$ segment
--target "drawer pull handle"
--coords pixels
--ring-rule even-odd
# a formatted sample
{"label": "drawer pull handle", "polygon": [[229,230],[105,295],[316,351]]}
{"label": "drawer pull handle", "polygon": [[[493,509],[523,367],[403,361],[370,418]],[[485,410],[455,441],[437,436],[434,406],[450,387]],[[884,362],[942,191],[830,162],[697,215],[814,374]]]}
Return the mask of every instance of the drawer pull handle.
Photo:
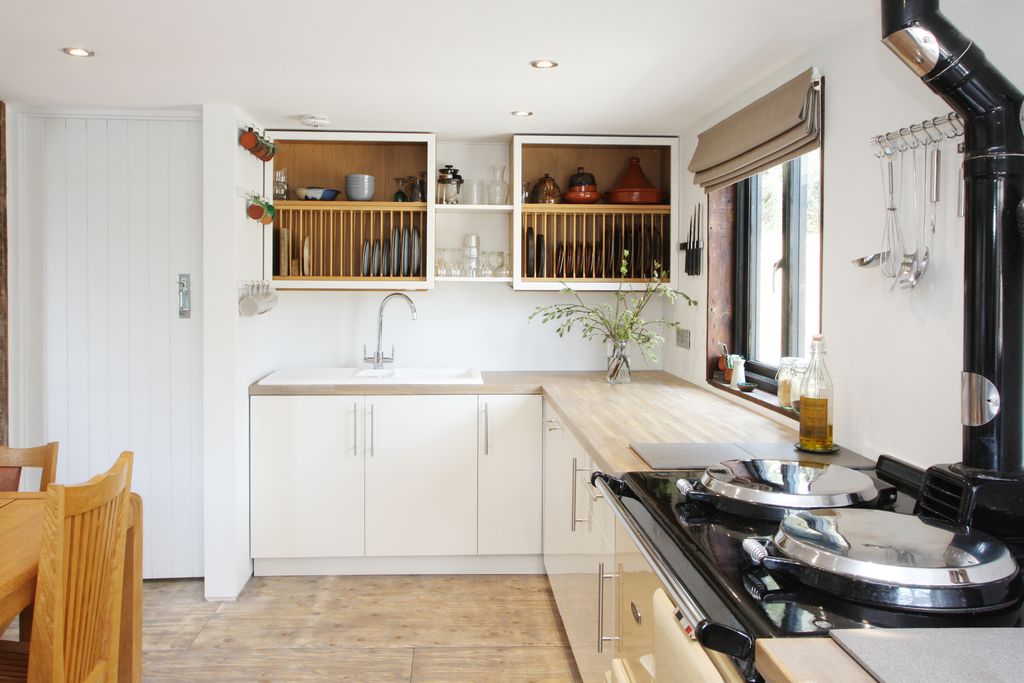
{"label": "drawer pull handle", "polygon": [[618,641],[620,638],[613,636],[604,636],[604,615],[605,581],[609,579],[616,579],[619,575],[605,573],[605,565],[603,561],[598,564],[598,603],[597,626],[597,653],[603,653],[604,642]]}

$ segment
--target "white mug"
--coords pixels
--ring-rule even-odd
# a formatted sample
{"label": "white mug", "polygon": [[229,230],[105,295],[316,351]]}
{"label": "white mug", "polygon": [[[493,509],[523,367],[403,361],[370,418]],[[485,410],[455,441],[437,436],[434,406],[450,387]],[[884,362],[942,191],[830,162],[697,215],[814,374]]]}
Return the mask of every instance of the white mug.
{"label": "white mug", "polygon": [[745,359],[733,359],[733,370],[731,386],[735,387],[739,384],[746,382],[745,373]]}

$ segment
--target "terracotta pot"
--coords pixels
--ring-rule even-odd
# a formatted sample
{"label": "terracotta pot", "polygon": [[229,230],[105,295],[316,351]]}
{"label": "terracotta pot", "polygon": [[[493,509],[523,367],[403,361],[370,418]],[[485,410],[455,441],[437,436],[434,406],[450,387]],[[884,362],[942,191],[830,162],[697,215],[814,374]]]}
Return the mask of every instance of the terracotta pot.
{"label": "terracotta pot", "polygon": [[655,188],[633,189],[623,189],[619,189],[609,190],[606,194],[606,198],[609,203],[618,204],[655,204],[661,202],[665,194],[662,190]]}
{"label": "terracotta pot", "polygon": [[562,195],[563,200],[568,203],[581,204],[590,204],[601,200],[601,195],[597,190],[595,185],[572,186],[567,192]]}
{"label": "terracotta pot", "polygon": [[631,157],[628,161],[627,166],[621,177],[606,194],[608,201],[612,203],[640,204],[645,203],[657,203],[663,200],[665,193],[652,185],[642,170],[639,157]]}

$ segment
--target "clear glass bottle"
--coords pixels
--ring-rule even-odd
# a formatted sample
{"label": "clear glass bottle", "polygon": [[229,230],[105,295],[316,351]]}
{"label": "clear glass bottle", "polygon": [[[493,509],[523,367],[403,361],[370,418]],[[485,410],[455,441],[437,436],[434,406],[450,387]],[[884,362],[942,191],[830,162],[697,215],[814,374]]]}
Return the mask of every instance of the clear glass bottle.
{"label": "clear glass bottle", "polygon": [[790,357],[781,357],[779,363],[779,369],[776,376],[777,384],[777,401],[780,407],[786,408],[790,408],[793,400],[792,393],[795,363],[797,359]]}
{"label": "clear glass bottle", "polygon": [[812,339],[809,365],[800,385],[799,398],[800,428],[799,447],[804,450],[826,452],[833,449],[833,416],[834,412],[833,385],[824,360],[825,350],[824,340],[822,334],[815,334]]}

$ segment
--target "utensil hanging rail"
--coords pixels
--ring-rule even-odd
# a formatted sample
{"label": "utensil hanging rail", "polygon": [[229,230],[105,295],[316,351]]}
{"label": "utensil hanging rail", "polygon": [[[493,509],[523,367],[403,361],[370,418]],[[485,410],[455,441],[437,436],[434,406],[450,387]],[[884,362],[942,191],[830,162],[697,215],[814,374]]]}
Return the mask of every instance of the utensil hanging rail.
{"label": "utensil hanging rail", "polygon": [[963,119],[953,111],[945,115],[932,118],[897,130],[874,136],[869,140],[869,144],[879,149],[875,156],[880,157],[939,143],[946,139],[955,139],[963,136],[965,129]]}

